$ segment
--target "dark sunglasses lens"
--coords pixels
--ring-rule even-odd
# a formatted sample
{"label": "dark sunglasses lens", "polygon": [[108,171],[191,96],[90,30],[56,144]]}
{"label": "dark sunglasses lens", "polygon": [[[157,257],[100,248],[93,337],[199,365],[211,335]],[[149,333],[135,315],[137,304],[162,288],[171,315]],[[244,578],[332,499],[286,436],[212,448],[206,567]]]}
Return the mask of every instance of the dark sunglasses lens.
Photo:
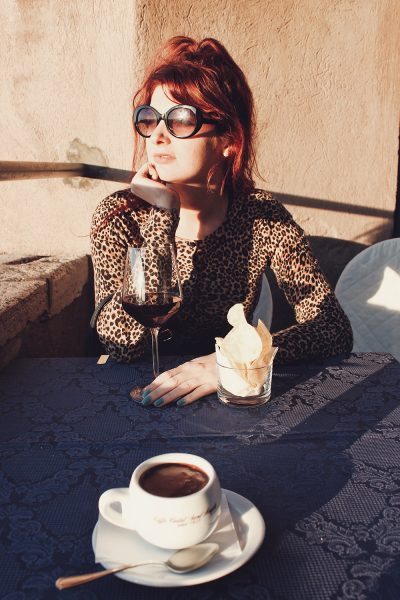
{"label": "dark sunglasses lens", "polygon": [[169,128],[175,136],[180,137],[187,137],[191,135],[195,131],[197,122],[196,115],[193,111],[188,108],[182,107],[178,107],[170,111],[168,115],[167,122]]}
{"label": "dark sunglasses lens", "polygon": [[136,116],[135,126],[139,134],[145,137],[149,137],[157,127],[157,115],[151,107],[145,107],[140,110]]}

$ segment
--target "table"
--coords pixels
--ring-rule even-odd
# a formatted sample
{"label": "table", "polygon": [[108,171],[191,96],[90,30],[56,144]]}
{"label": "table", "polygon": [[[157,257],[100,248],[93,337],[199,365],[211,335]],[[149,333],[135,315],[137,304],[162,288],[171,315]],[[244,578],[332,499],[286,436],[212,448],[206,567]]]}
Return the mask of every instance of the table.
{"label": "table", "polygon": [[[187,407],[144,408],[131,402],[127,393],[138,378],[151,375],[150,361],[125,366],[111,361],[97,366],[95,358],[19,359],[0,374],[0,596],[1,600],[72,599],[88,600],[163,599],[250,600],[400,599],[400,364],[387,354],[354,354],[348,357],[275,368],[272,400],[261,408],[230,408],[219,403],[215,395]],[[97,503],[100,494],[108,488],[128,485],[131,472],[139,462],[158,453],[180,450],[202,455],[214,464],[223,487],[248,497],[262,512],[267,526],[266,540],[256,555],[241,569],[219,580],[196,587],[163,589],[139,586],[111,577],[81,587],[59,592],[53,586],[58,576],[94,570],[91,535],[98,516]],[[185,359],[165,356],[161,367],[170,368]]]}

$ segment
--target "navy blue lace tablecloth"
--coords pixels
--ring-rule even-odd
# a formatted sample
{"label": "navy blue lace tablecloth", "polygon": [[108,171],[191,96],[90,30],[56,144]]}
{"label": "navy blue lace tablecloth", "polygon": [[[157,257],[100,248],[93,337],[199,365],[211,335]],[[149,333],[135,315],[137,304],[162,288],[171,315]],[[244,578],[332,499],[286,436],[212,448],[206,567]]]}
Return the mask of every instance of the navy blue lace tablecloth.
{"label": "navy blue lace tablecloth", "polygon": [[[220,404],[215,395],[187,407],[144,408],[133,403],[127,395],[132,386],[144,376],[150,377],[150,364],[122,365],[111,362],[98,366],[94,358],[48,359],[20,359],[0,374],[0,594],[1,600],[47,600],[51,599],[98,600],[152,599],[253,600],[399,600],[400,592],[400,364],[386,354],[354,354],[349,357],[274,369],[272,401],[260,408],[230,408]],[[214,464],[223,487],[247,497],[260,509],[267,526],[266,540],[256,555],[236,572],[214,582],[188,588],[153,588],[136,585],[111,577],[62,592],[55,589],[54,582],[58,576],[95,570],[91,538],[98,515],[97,504],[100,494],[108,488],[127,486],[135,465],[152,455],[172,451],[186,451],[202,455]],[[169,368],[183,361],[182,357],[164,358],[162,368]]]}

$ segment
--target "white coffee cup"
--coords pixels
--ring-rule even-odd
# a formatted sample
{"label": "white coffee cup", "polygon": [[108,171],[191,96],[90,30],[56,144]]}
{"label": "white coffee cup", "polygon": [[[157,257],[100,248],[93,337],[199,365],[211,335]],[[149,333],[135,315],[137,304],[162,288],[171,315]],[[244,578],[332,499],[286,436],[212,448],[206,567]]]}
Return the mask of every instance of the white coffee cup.
{"label": "white coffee cup", "polygon": [[[102,494],[99,500],[99,511],[103,518],[115,525],[134,530],[148,542],[162,548],[179,549],[199,543],[208,537],[216,527],[221,513],[221,489],[218,477],[212,465],[202,457],[186,453],[169,453],[153,457],[141,463],[132,474],[129,488],[120,488],[108,490]],[[192,494],[175,497],[168,497],[156,495],[145,490],[140,484],[140,480],[144,473],[153,467],[167,463],[175,463],[192,466],[206,474],[208,480],[202,488]]]}

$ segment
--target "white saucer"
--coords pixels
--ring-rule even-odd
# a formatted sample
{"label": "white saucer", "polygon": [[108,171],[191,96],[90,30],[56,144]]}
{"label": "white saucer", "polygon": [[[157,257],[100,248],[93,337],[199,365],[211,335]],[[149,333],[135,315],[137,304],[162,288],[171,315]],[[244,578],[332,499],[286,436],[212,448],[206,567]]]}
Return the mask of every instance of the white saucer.
{"label": "white saucer", "polygon": [[[231,514],[241,549],[241,553],[230,559],[218,555],[207,565],[193,572],[184,574],[176,574],[169,571],[165,566],[149,565],[115,574],[121,579],[138,584],[155,587],[181,587],[202,584],[222,577],[232,572],[242,566],[253,556],[260,546],[265,536],[265,525],[262,515],[252,502],[237,493],[227,490],[222,490],[228,501]],[[95,548],[98,523],[96,524],[92,537],[92,547]],[[100,563],[106,568],[112,568],[119,565],[108,561]],[[125,530],[128,536],[133,532]]]}

